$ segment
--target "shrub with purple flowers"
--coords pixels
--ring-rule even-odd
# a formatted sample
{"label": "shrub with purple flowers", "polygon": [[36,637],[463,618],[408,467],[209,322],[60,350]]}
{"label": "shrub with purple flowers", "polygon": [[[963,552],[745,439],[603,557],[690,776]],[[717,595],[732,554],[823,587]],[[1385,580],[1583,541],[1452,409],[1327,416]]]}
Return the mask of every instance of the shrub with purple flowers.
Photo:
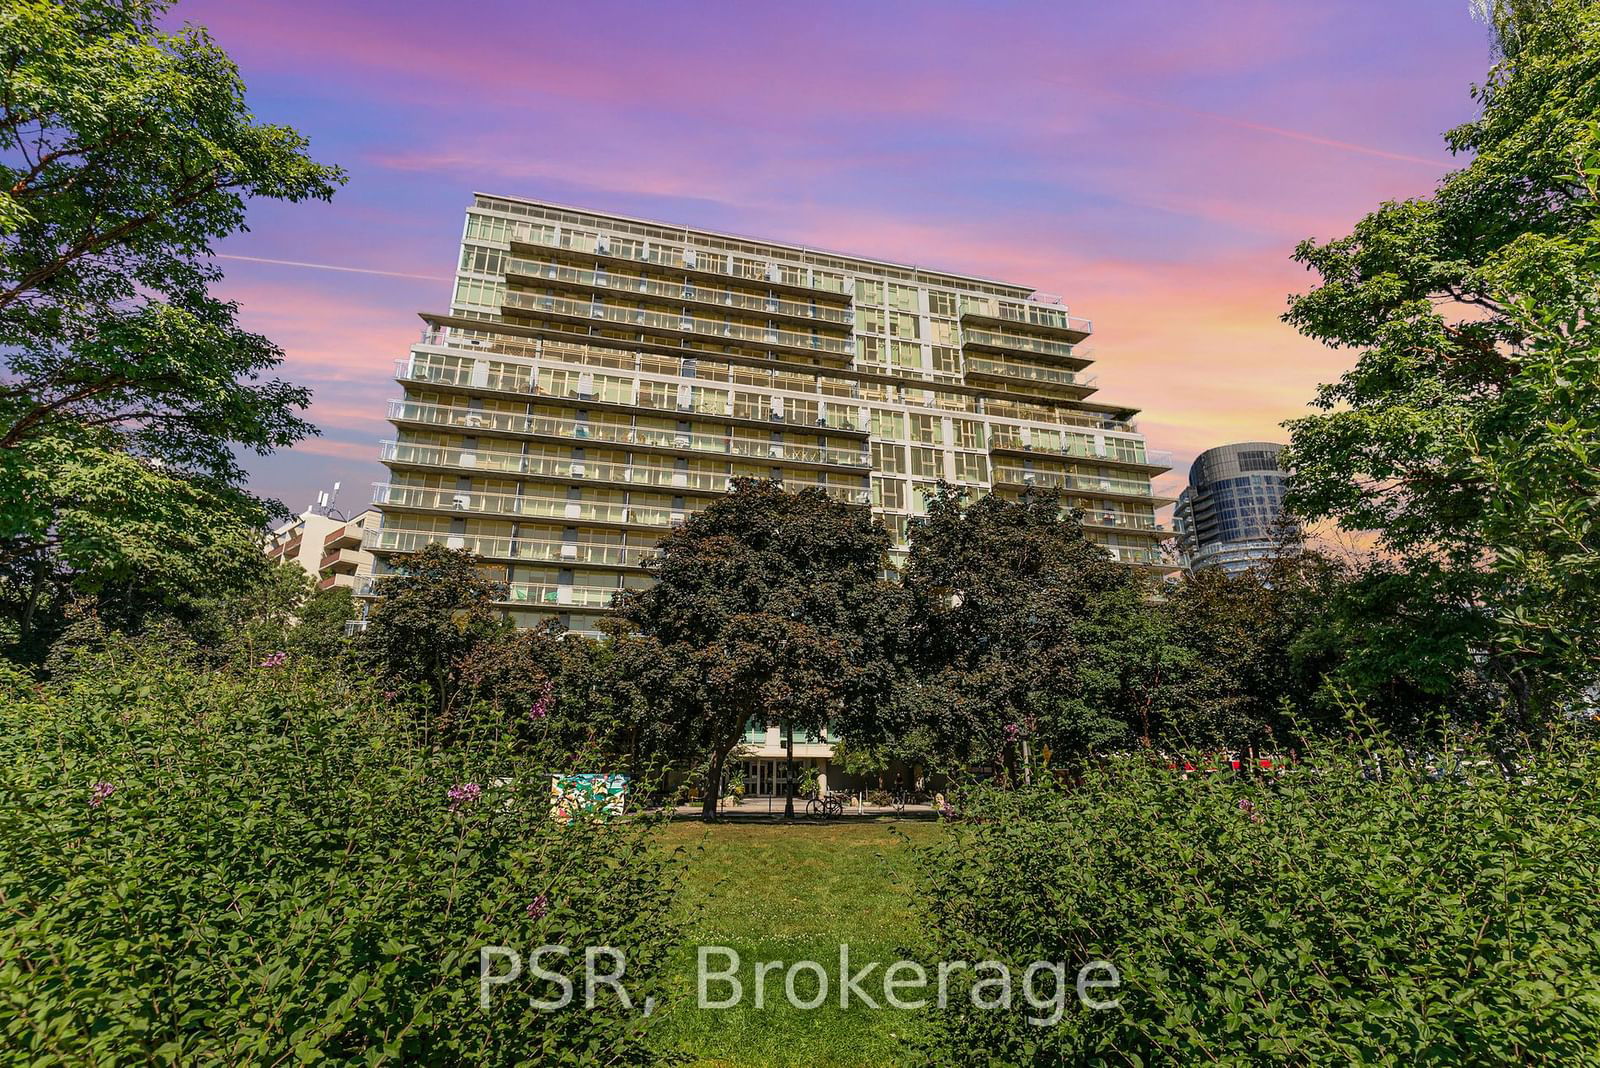
{"label": "shrub with purple flowers", "polygon": [[452,812],[458,812],[463,808],[474,804],[481,796],[482,788],[478,783],[470,782],[456,785],[449,788],[446,795],[449,808]]}
{"label": "shrub with purple flowers", "polygon": [[1102,958],[1119,969],[1119,1009],[1074,1009],[1055,1027],[1030,1026],[1026,1005],[1014,1013],[971,1012],[965,986],[933,1020],[922,1054],[927,1064],[1595,1064],[1600,1041],[1600,864],[1592,844],[1600,838],[1600,747],[1574,738],[1522,756],[1508,775],[1489,753],[1468,750],[1432,767],[1378,741],[1361,749],[1318,746],[1301,765],[1185,777],[1136,755],[1102,760],[1069,777],[1018,789],[964,788],[963,816],[939,843],[921,851],[922,893],[934,941],[927,961],[1001,959],[1017,974],[1032,961],[1066,961],[1072,970]]}
{"label": "shrub with purple flowers", "polygon": [[[89,658],[48,686],[12,687],[0,703],[0,910],[0,1063],[577,1063],[658,1064],[644,1018],[605,998],[594,1008],[542,1014],[509,992],[486,1014],[478,1005],[479,946],[610,945],[626,954],[628,991],[638,1000],[660,994],[668,952],[676,946],[676,872],[649,825],[633,820],[560,825],[549,818],[547,758],[509,728],[437,747],[366,679],[254,670],[197,670],[159,643],[132,643]],[[582,948],[568,970],[582,986]]]}

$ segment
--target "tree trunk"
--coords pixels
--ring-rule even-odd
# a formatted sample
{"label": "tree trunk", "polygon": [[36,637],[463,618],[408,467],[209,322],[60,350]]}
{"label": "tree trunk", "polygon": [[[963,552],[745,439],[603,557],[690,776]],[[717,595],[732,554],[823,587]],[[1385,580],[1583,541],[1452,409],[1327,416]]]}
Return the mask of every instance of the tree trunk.
{"label": "tree trunk", "polygon": [[37,558],[33,570],[32,581],[25,608],[20,622],[18,642],[18,649],[25,658],[28,654],[28,645],[32,635],[34,617],[43,592],[43,587],[48,561],[42,551]]}
{"label": "tree trunk", "polygon": [[794,807],[795,785],[793,748],[794,748],[794,736],[792,719],[785,719],[785,730],[787,742],[786,751],[786,793],[785,818],[792,819],[794,815]]}
{"label": "tree trunk", "polygon": [[723,770],[726,754],[720,750],[713,752],[707,774],[706,786],[702,806],[702,817],[706,820],[715,820],[722,786]]}

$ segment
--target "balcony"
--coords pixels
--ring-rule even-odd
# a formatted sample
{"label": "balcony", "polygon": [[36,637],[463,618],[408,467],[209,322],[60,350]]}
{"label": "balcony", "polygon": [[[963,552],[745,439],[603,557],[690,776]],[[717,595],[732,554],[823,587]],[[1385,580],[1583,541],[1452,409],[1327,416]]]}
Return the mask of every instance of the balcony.
{"label": "balcony", "polygon": [[1070,316],[1063,309],[1031,306],[1021,313],[1007,306],[992,307],[988,310],[970,310],[962,312],[961,319],[963,327],[1011,329],[1024,334],[1036,334],[1072,343],[1081,342],[1090,336],[1093,329],[1091,321]]}
{"label": "balcony", "polygon": [[1110,478],[1064,472],[1030,471],[1013,468],[997,467],[994,472],[995,484],[1023,488],[1032,487],[1079,492],[1089,496],[1116,496],[1142,499],[1157,502],[1170,501],[1155,495],[1148,480]]}
{"label": "balcony", "polygon": [[[646,487],[670,492],[720,495],[727,492],[732,476],[727,473],[680,470],[673,468],[479,450],[386,441],[381,443],[379,461],[389,464],[425,468],[445,468],[493,474],[511,474],[571,483]],[[845,503],[863,505],[869,503],[867,488],[842,486],[786,477],[781,480],[784,487],[795,491],[814,487]]]}
{"label": "balcony", "polygon": [[325,537],[323,548],[325,553],[336,549],[351,548],[359,548],[361,537],[361,528],[351,524],[347,524],[331,532]]}
{"label": "balcony", "polygon": [[593,442],[600,444],[642,448],[674,453],[688,453],[837,467],[870,468],[870,455],[866,449],[751,440],[726,434],[712,434],[607,424],[567,418],[522,415],[413,401],[391,400],[388,407],[388,419],[393,422],[519,436],[550,438],[573,443]]}
{"label": "balcony", "polygon": [[510,583],[507,587],[507,594],[500,602],[519,606],[524,605],[555,609],[570,608],[609,609],[615,597],[625,591],[620,587],[604,587],[527,583]]}
{"label": "balcony", "polygon": [[693,510],[587,501],[574,501],[556,497],[477,492],[375,483],[373,503],[390,509],[447,512],[552,520],[568,523],[646,527],[664,530],[684,520]]}
{"label": "balcony", "polygon": [[413,553],[435,543],[454,549],[464,549],[480,557],[488,559],[611,567],[636,568],[656,552],[655,547],[503,536],[488,536],[432,531],[384,528],[365,531],[364,546],[368,551],[386,553]]}
{"label": "balcony", "polygon": [[852,308],[748,293],[683,281],[668,281],[544,261],[512,259],[507,268],[506,279],[509,284],[527,287],[565,287],[581,291],[601,289],[676,305],[686,303],[760,317],[780,318],[806,325],[821,324],[849,332],[856,318]]}
{"label": "balcony", "polygon": [[325,554],[319,563],[319,573],[354,574],[364,560],[364,555],[359,548],[336,548]]}
{"label": "balcony", "polygon": [[847,362],[855,356],[854,336],[806,334],[784,329],[708,319],[686,314],[659,312],[641,308],[613,307],[602,302],[511,291],[506,294],[502,310],[510,318],[543,318],[582,325],[599,324],[622,327],[641,334],[655,334],[681,339],[712,339],[762,350],[778,350],[814,356],[821,355]]}
{"label": "balcony", "polygon": [[759,277],[733,272],[734,258],[720,253],[701,256],[692,250],[646,244],[636,249],[620,243],[614,244],[602,239],[582,247],[529,230],[515,235],[509,244],[513,256],[539,258],[552,249],[560,256],[619,267],[645,269],[673,278],[697,278],[719,284],[763,289],[847,304],[853,299],[853,282],[847,277],[818,284],[816,279],[803,277],[798,273],[806,268],[792,267],[786,271],[780,264],[764,263]]}
{"label": "balcony", "polygon": [[[490,373],[486,362],[480,370],[476,361],[465,365],[438,365],[427,360],[424,355],[395,362],[395,380],[408,384],[453,386],[470,391],[496,392],[547,399],[556,404],[613,409],[628,409],[660,415],[718,420],[765,429],[818,433],[843,433],[865,437],[868,429],[855,403],[829,401],[829,395],[820,394],[805,398],[809,403],[825,405],[814,414],[809,412],[802,420],[769,417],[755,418],[732,414],[726,402],[715,407],[681,406],[676,403],[650,403],[654,398],[641,393],[636,382],[625,398],[607,399],[582,391],[578,382],[558,388],[543,388],[532,376],[533,366],[528,367],[529,374]],[[706,384],[720,392],[729,392],[743,383],[706,380]],[[487,421],[491,413],[484,412],[479,417]],[[684,383],[661,383],[674,388]],[[633,368],[623,365],[617,369],[626,371]],[[754,384],[752,388],[772,388]]]}
{"label": "balcony", "polygon": [[1058,388],[1083,397],[1096,391],[1097,376],[1053,367],[1044,367],[970,356],[965,361],[966,377],[996,380],[1006,382],[1025,382],[1030,384]]}
{"label": "balcony", "polygon": [[991,452],[998,454],[1069,460],[1085,460],[1099,465],[1156,474],[1172,469],[1172,456],[1171,452],[1147,450],[1141,448],[1119,451],[1100,452],[1077,443],[1053,448],[1040,444],[1025,443],[1019,438],[1004,438],[997,436],[989,443]]}
{"label": "balcony", "polygon": [[1011,353],[1058,361],[1076,369],[1080,369],[1089,365],[1091,361],[1074,355],[1074,344],[1061,340],[1021,335],[1013,332],[974,327],[962,327],[963,349],[967,351],[978,350],[1000,353]]}

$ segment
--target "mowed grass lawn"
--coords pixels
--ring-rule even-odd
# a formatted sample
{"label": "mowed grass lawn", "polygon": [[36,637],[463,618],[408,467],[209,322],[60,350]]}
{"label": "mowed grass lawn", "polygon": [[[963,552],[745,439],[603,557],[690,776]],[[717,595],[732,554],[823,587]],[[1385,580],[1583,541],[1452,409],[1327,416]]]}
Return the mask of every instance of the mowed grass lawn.
{"label": "mowed grass lawn", "polygon": [[[705,1066],[890,1065],[901,1062],[904,1041],[923,1023],[921,1013],[852,1004],[848,1011],[839,1009],[838,982],[839,945],[849,943],[852,973],[871,959],[882,963],[859,985],[881,1004],[884,965],[902,958],[902,948],[918,945],[923,931],[913,899],[912,843],[924,843],[943,831],[930,821],[843,821],[828,824],[674,823],[665,832],[665,847],[684,846],[687,869],[681,907],[689,926],[673,965],[673,989],[658,1024],[660,1040]],[[697,946],[726,945],[740,953],[739,976],[745,987],[742,1004],[721,1011],[696,1009]],[[820,962],[828,973],[829,999],[815,1010],[793,1008],[784,996],[782,970],[768,973],[764,1008],[754,1007],[754,966],[756,961]],[[803,998],[816,992],[813,977],[797,974],[797,991]],[[712,1000],[728,996],[727,983],[711,983],[707,992]],[[711,962],[712,971],[727,966],[720,956]]]}

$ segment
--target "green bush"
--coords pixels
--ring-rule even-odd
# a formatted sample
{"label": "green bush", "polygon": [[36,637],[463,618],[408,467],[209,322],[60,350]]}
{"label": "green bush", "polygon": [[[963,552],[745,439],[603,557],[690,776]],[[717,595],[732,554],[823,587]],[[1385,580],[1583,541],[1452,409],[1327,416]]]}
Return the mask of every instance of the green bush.
{"label": "green bush", "polygon": [[1120,971],[1121,989],[1089,991],[1097,999],[1121,998],[1118,1009],[1084,1009],[1073,991],[1066,1017],[1054,1027],[1032,1025],[1019,988],[1012,1012],[975,1010],[968,996],[974,973],[954,973],[946,1008],[936,1013],[924,1053],[929,1063],[1040,1064],[1596,1064],[1600,1059],[1600,753],[1591,743],[1556,745],[1509,776],[1489,761],[1471,761],[1444,777],[1379,748],[1316,753],[1314,761],[1271,776],[1225,773],[1188,780],[1140,758],[1115,759],[1088,769],[1074,785],[966,792],[952,834],[920,854],[936,960],[1003,961],[1017,979],[1031,960],[1066,962],[1069,985],[1089,961],[1108,960]]}
{"label": "green bush", "polygon": [[[666,914],[675,888],[669,858],[638,822],[559,825],[548,818],[548,764],[488,732],[443,752],[421,745],[391,694],[373,694],[293,659],[236,673],[198,671],[168,650],[115,643],[47,688],[7,672],[0,681],[0,1059],[7,1063],[280,1063],[295,1061],[446,1063],[658,1063],[644,1043],[642,1001],[653,993],[676,930]],[[538,1013],[527,1000],[553,992],[530,983],[501,987],[488,1013],[479,1006],[479,947],[489,943],[528,951],[545,943],[573,946],[575,957],[545,967],[581,976],[583,947],[607,945],[626,954],[630,1012],[605,988],[592,1012],[579,999],[564,1012]]]}

